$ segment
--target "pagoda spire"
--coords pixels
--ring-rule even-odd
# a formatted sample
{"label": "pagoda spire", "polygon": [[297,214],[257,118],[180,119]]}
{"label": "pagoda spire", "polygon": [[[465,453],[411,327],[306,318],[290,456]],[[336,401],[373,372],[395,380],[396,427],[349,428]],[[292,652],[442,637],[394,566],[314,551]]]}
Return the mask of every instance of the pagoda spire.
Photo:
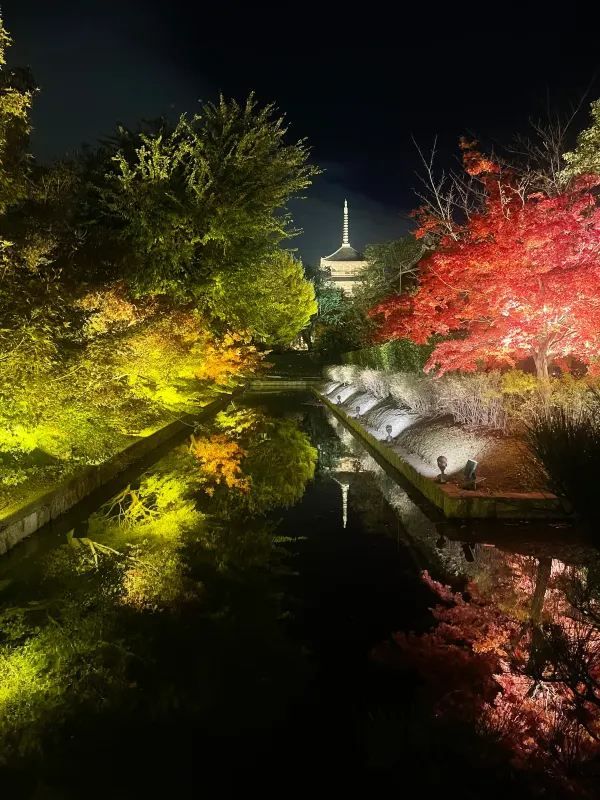
{"label": "pagoda spire", "polygon": [[349,231],[348,208],[348,204],[345,198],[344,205],[343,228],[343,233],[342,246],[349,246]]}

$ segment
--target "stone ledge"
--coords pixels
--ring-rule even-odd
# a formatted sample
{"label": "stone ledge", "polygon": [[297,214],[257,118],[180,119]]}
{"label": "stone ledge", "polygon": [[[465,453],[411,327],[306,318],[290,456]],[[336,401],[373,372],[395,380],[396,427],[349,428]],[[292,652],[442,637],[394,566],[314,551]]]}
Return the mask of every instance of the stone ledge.
{"label": "stone ledge", "polygon": [[193,423],[210,416],[227,405],[233,395],[227,394],[206,405],[195,414],[186,414],[148,436],[134,442],[102,464],[87,467],[68,479],[0,518],[0,555],[4,554],[22,540],[30,535],[49,522],[72,508],[95,490],[104,485],[157,448],[190,428]]}
{"label": "stone ledge", "polygon": [[522,493],[516,492],[492,494],[474,490],[464,490],[452,485],[438,483],[427,477],[422,475],[396,453],[363,428],[355,419],[347,415],[345,411],[315,390],[316,396],[339,417],[344,424],[366,442],[387,462],[402,474],[427,499],[443,512],[447,518],[471,519],[552,519],[569,517],[559,497],[549,493],[536,492]]}
{"label": "stone ledge", "polygon": [[297,391],[309,391],[322,383],[322,377],[306,377],[292,378],[284,376],[270,376],[265,378],[252,380],[247,385],[245,391],[248,393],[263,393],[274,392]]}

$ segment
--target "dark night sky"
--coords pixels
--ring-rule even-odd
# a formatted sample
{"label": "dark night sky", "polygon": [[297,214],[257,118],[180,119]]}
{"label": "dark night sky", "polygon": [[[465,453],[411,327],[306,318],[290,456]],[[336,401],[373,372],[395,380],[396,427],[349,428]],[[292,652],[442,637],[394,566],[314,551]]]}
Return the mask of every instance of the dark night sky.
{"label": "dark night sky", "polygon": [[306,232],[295,242],[308,263],[339,246],[343,197],[351,204],[351,241],[355,246],[396,237],[407,229],[406,212],[415,204],[412,195],[418,163],[411,137],[427,148],[437,133],[443,160],[451,161],[459,134],[472,132],[486,141],[508,141],[515,131],[527,132],[528,118],[543,114],[548,96],[554,106],[567,111],[590,89],[575,128],[585,126],[588,101],[600,96],[600,59],[595,28],[583,8],[572,2],[553,15],[549,5],[499,4],[485,11],[465,4],[427,4],[378,3],[344,4],[276,4],[271,9],[260,4],[221,2],[218,8],[199,3],[124,0],[118,1],[10,0],[2,4],[5,23],[15,41],[8,62],[31,66],[41,90],[35,102],[33,150],[41,158],[56,156],[111,131],[117,121],[133,125],[137,119],[195,110],[198,99],[213,99],[219,91],[242,98],[253,88],[261,101],[273,101],[286,113],[293,138],[308,137],[316,162],[327,170],[312,187],[308,200],[293,205],[294,216]]}

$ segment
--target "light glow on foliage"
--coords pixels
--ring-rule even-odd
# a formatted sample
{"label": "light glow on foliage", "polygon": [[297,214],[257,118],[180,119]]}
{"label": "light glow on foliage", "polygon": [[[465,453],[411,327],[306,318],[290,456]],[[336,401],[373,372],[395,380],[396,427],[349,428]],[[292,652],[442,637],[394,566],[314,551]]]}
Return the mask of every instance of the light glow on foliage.
{"label": "light glow on foliage", "polygon": [[600,99],[591,103],[592,125],[579,134],[575,151],[565,153],[563,157],[566,165],[561,177],[566,181],[576,178],[582,175],[600,174]]}
{"label": "light glow on foliage", "polygon": [[246,453],[237,442],[233,440],[225,434],[215,434],[209,437],[201,438],[192,437],[190,449],[200,465],[201,480],[205,492],[210,495],[214,493],[215,487],[222,484],[230,489],[235,489],[245,492],[249,491],[249,479],[242,474],[241,462]]}
{"label": "light glow on foliage", "polygon": [[[485,209],[457,227],[454,236],[443,235],[436,251],[421,260],[418,290],[411,296],[389,298],[371,312],[381,323],[380,338],[408,337],[421,344],[437,334],[446,338],[436,344],[425,369],[473,371],[479,367],[514,366],[519,360],[533,357],[540,377],[548,377],[548,367],[559,359],[577,358],[596,371],[600,365],[590,352],[590,344],[600,353],[600,207],[596,197],[600,176],[579,177],[565,192],[549,198],[540,194],[523,197],[509,172],[501,178],[486,165],[477,173],[486,197]],[[478,156],[470,150],[466,170]]]}
{"label": "light glow on foliage", "polygon": [[375,652],[383,660],[416,667],[429,690],[436,715],[471,725],[505,749],[515,766],[547,773],[578,796],[586,796],[587,768],[600,755],[600,638],[598,593],[585,568],[568,567],[549,558],[538,559],[494,550],[492,560],[482,560],[465,592],[456,592],[424,573],[423,578],[437,599],[432,612],[436,622],[430,632],[420,635],[401,633],[394,635],[395,647],[383,646]]}

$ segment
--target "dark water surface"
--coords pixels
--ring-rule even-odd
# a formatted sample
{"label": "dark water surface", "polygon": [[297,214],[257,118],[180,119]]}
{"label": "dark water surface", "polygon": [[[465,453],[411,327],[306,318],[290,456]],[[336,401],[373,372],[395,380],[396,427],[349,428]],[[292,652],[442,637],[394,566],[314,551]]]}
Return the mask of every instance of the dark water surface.
{"label": "dark water surface", "polygon": [[6,796],[40,798],[198,796],[209,791],[289,795],[382,790],[467,797],[597,796],[600,694],[600,571],[597,555],[568,528],[548,525],[464,526],[443,522],[413,500],[327,411],[306,396],[254,397],[233,405],[170,452],[89,516],[80,511],[11,553],[0,565],[0,781]]}

